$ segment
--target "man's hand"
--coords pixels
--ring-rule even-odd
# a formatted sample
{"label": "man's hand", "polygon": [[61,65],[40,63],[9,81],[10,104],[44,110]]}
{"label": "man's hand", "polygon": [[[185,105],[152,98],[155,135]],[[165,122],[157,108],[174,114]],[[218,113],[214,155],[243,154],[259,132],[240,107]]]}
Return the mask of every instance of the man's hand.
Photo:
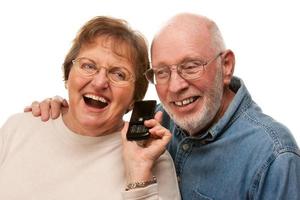
{"label": "man's hand", "polygon": [[39,117],[40,116],[42,121],[48,121],[50,118],[51,116],[51,119],[55,119],[59,117],[60,114],[68,109],[68,103],[66,100],[59,96],[56,96],[52,98],[48,98],[40,102],[36,101],[32,102],[31,106],[28,106],[24,108],[24,112],[32,112],[32,113],[35,117]]}

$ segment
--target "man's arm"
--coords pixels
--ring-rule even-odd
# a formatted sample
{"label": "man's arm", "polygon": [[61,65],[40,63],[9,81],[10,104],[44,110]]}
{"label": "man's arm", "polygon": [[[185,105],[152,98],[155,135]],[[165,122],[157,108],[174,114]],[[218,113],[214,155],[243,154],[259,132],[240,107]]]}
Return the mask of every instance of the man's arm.
{"label": "man's arm", "polygon": [[250,194],[253,197],[250,199],[279,199],[300,200],[300,155],[299,151],[295,150],[290,151],[283,152],[276,156],[273,161],[270,161],[269,167],[265,166],[257,176],[253,184],[252,191]]}

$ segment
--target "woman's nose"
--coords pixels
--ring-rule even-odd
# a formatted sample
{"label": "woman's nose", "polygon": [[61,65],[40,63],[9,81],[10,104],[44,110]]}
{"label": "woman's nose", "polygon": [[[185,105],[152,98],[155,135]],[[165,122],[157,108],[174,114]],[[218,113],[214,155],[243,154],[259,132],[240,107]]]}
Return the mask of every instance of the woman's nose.
{"label": "woman's nose", "polygon": [[99,69],[98,73],[95,74],[92,80],[92,82],[91,82],[94,87],[103,88],[107,88],[109,84],[109,80],[107,76],[107,72],[105,68],[104,69],[103,67]]}

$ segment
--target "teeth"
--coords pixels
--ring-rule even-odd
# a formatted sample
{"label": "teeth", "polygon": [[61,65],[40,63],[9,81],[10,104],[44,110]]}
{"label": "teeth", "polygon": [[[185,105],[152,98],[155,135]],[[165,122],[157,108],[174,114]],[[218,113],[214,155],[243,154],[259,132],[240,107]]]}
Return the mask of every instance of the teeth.
{"label": "teeth", "polygon": [[192,96],[191,98],[185,99],[183,101],[179,101],[173,102],[176,104],[174,105],[180,106],[184,106],[189,104],[195,101],[195,100]]}
{"label": "teeth", "polygon": [[102,103],[107,103],[106,99],[105,99],[102,97],[97,96],[89,94],[85,95],[84,96],[86,97],[94,100],[104,102]]}

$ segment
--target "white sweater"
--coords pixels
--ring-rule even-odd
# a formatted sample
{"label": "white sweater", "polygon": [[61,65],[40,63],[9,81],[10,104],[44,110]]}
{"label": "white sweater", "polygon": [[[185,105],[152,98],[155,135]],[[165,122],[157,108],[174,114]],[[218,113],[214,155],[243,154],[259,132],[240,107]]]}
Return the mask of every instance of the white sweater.
{"label": "white sweater", "polygon": [[131,199],[166,199],[171,200],[180,199],[180,196],[174,167],[170,155],[166,152],[159,159],[154,169],[154,174],[157,178],[158,183],[149,186],[145,188],[136,189],[125,192],[126,181],[122,158],[122,153],[121,136],[119,132],[113,133],[105,136],[95,137],[84,136],[72,132],[65,125],[61,117],[56,120],[50,120],[47,122],[43,122],[38,118],[32,117],[31,113],[23,113],[12,116],[4,125],[0,131],[0,200],[108,200]]}

